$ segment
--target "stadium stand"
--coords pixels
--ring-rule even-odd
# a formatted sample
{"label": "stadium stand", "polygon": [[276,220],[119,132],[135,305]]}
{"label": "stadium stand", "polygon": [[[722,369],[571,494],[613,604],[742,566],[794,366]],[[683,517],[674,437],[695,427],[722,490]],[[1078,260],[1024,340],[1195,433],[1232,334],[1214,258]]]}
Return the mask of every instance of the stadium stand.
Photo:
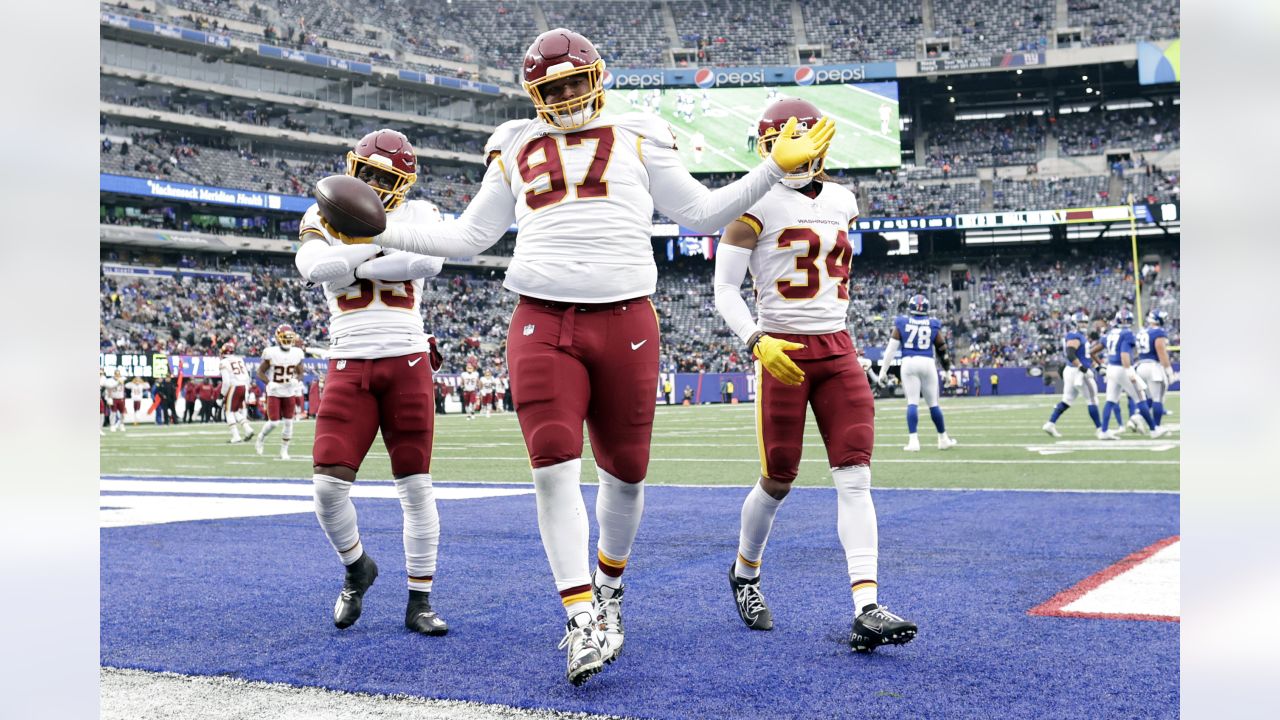
{"label": "stadium stand", "polygon": [[1117,0],[1068,0],[1067,5],[1069,25],[1086,28],[1088,33],[1084,40],[1085,45],[1109,45],[1135,42],[1141,40],[1158,40],[1178,37],[1180,31],[1179,4],[1177,0],[1153,0],[1139,4]]}
{"label": "stadium stand", "polygon": [[662,23],[662,14],[658,4],[651,2],[611,2],[607,12],[602,12],[599,5],[592,6],[578,1],[553,0],[540,3],[549,27],[569,27],[593,39],[600,38],[596,45],[607,65],[622,67],[661,67],[669,62],[666,52],[670,42]]}
{"label": "stadium stand", "polygon": [[688,47],[697,47],[699,64],[730,65],[758,65],[765,64],[782,65],[791,62],[789,47],[795,42],[790,12],[780,12],[768,5],[744,0],[689,0],[668,4],[674,16],[681,41]]}
{"label": "stadium stand", "polygon": [[[914,258],[855,259],[850,282],[850,329],[858,348],[883,348],[889,338],[892,317],[904,313],[906,298],[919,291],[933,298],[933,312],[947,325],[958,363],[974,366],[1042,365],[1056,360],[1064,316],[1081,309],[1104,322],[1120,307],[1133,307],[1133,281],[1125,242],[1053,253],[991,254],[931,261]],[[321,294],[298,277],[289,257],[258,255],[221,256],[188,254],[176,257],[120,248],[104,248],[103,261],[142,265],[150,263],[189,270],[249,273],[240,281],[185,276],[178,279],[102,275],[101,335],[103,352],[164,352],[188,354],[209,352],[229,336],[260,347],[277,323],[292,322],[310,344],[322,345],[327,337],[326,313]],[[672,265],[661,260],[658,292],[653,296],[660,318],[664,364],[680,371],[751,371],[751,361],[715,311],[709,262],[683,257]],[[455,349],[500,357],[514,297],[492,271],[454,268],[427,283],[422,311],[428,329]],[[1151,287],[1151,303],[1171,313],[1170,332],[1176,336],[1179,325],[1179,270],[1176,247]],[[970,277],[966,291],[953,291],[943,276],[962,263]],[[742,291],[750,307],[755,304],[749,286]]]}
{"label": "stadium stand", "polygon": [[940,168],[944,177],[950,175],[971,175],[979,167],[1032,164],[1043,158],[1046,132],[1041,118],[1030,114],[993,119],[969,120],[939,124],[929,131],[926,144],[929,154],[926,160],[929,166]]}
{"label": "stadium stand", "polygon": [[1180,133],[1180,107],[1171,103],[1143,109],[1107,110],[1095,109],[1090,112],[1063,114],[1056,118],[1054,131],[1062,154],[1074,156],[1096,154],[1108,149],[1121,148],[1138,151],[1166,150],[1179,147]]}
{"label": "stadium stand", "polygon": [[868,0],[799,0],[805,23],[805,34],[810,43],[821,43],[827,45],[822,58],[828,62],[861,62],[914,57],[922,36],[922,8],[919,2],[901,2],[885,3]]}
{"label": "stadium stand", "polygon": [[957,38],[957,44],[952,46],[952,53],[959,55],[1000,54],[1016,51],[1044,49],[1048,47],[1048,38],[1055,15],[1054,0],[1022,0],[1016,3],[994,3],[981,0],[950,0],[934,4],[934,38]]}

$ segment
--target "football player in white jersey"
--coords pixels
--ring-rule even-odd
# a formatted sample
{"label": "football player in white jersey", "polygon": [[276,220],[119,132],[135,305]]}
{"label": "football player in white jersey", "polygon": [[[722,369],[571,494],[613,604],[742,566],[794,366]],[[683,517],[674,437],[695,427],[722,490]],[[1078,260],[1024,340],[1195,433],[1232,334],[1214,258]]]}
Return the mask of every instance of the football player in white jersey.
{"label": "football player in white jersey", "polygon": [[[306,281],[322,284],[330,313],[328,364],[323,399],[316,414],[313,478],[316,517],[345,568],[345,580],[334,610],[333,621],[338,628],[349,628],[361,615],[364,595],[378,574],[377,566],[361,544],[350,488],[380,429],[403,512],[403,537],[408,594],[404,626],[415,632],[431,636],[446,635],[449,626],[431,606],[430,598],[437,561],[440,525],[430,470],[434,425],[433,371],[439,369],[442,360],[424,326],[420,311],[425,279],[439,274],[444,260],[370,245],[346,245],[312,205],[302,220],[296,266]],[[347,155],[347,174],[367,182],[383,200],[389,227],[402,223],[429,224],[441,222],[436,205],[422,200],[406,201],[406,194],[416,181],[416,154],[406,135],[384,128],[364,136]]]}
{"label": "football player in white jersey", "polygon": [[[223,415],[231,434],[230,443],[235,444],[250,439],[254,436],[254,430],[247,420],[247,412],[245,404],[250,378],[243,357],[235,353],[235,345],[229,342],[223,344],[220,349],[221,356],[219,363],[223,396]],[[244,432],[243,438],[240,432],[242,428]]]}
{"label": "football player in white jersey", "polygon": [[479,375],[472,364],[467,364],[463,373],[460,374],[460,378],[462,403],[468,420],[473,419],[478,405]]}
{"label": "football player in white jersey", "polygon": [[481,405],[484,409],[484,416],[490,418],[494,403],[494,392],[496,383],[491,370],[485,370],[484,376],[479,379]]}
{"label": "football player in white jersey", "polygon": [[132,408],[132,424],[136,426],[143,414],[142,407],[149,394],[150,389],[150,385],[145,381],[139,377],[135,376],[126,384],[126,388],[128,401],[127,405]]}
{"label": "football player in white jersey", "polygon": [[[650,241],[654,208],[678,223],[704,232],[718,231],[766,194],[784,175],[825,152],[835,127],[828,119],[798,137],[788,129],[767,160],[738,181],[711,192],[681,165],[671,127],[659,118],[637,112],[602,117],[604,61],[590,41],[578,33],[559,27],[539,35],[527,51],[522,68],[523,87],[534,102],[537,118],[504,122],[485,144],[486,173],[477,194],[458,220],[436,225],[394,223],[372,243],[442,257],[472,256],[495,244],[514,222],[519,226],[514,255],[503,285],[521,296],[512,317],[507,343],[514,402],[532,465],[541,537],[568,620],[561,647],[566,649],[568,681],[579,685],[620,654],[623,638],[621,615],[622,578],[642,512],[659,367],[657,317],[649,297],[655,291],[657,270]],[[588,428],[600,482],[596,505],[600,530],[595,574],[587,565],[589,525],[579,483],[584,421]]]}
{"label": "football player in white jersey", "polygon": [[266,384],[267,414],[268,420],[263,426],[255,444],[255,450],[260,456],[264,451],[266,438],[278,425],[282,425],[280,460],[291,460],[288,450],[292,436],[294,412],[294,383],[302,376],[304,353],[299,345],[298,336],[290,326],[282,324],[274,332],[277,345],[268,347],[263,352],[261,361],[257,368],[257,378]]}
{"label": "football player in white jersey", "polygon": [[123,370],[117,368],[110,379],[105,378],[101,384],[106,392],[110,409],[110,424],[111,432],[125,432],[124,420],[126,409],[125,402],[126,386],[126,380]]}
{"label": "football player in white jersey", "polygon": [[[737,558],[728,576],[740,617],[750,629],[771,630],[774,621],[760,588],[760,568],[773,521],[799,470],[807,405],[812,407],[826,450],[837,493],[837,530],[846,555],[855,610],[850,647],[863,653],[883,644],[903,644],[915,637],[917,626],[877,605],[878,526],[871,494],[870,462],[874,444],[874,397],[847,328],[848,286],[853,250],[846,233],[859,214],[855,195],[822,173],[822,156],[787,176],[724,232],[716,257],[715,288],[716,308],[757,359],[756,420],[761,466],[758,482],[743,502]],[[759,124],[757,148],[764,156],[789,118],[798,118],[797,133],[817,123],[823,113],[804,99],[784,99],[768,105]],[[753,319],[740,291],[748,267],[752,275],[758,318]]]}

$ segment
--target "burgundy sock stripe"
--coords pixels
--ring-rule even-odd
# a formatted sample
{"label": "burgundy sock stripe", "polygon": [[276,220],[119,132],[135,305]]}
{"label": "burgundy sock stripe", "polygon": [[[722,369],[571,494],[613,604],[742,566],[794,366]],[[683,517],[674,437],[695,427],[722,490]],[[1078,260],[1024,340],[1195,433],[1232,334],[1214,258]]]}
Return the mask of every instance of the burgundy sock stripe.
{"label": "burgundy sock stripe", "polygon": [[559,591],[559,594],[562,599],[568,597],[584,593],[590,594],[591,590],[590,584],[585,584],[573,587]]}

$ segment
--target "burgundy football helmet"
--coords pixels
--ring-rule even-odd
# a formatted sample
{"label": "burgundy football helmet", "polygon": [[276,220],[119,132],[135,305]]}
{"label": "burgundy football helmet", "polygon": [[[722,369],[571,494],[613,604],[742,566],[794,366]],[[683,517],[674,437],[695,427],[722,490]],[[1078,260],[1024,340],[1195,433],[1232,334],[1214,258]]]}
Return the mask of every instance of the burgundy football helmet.
{"label": "burgundy football helmet", "polygon": [[389,182],[378,185],[371,185],[381,198],[385,207],[389,212],[402,204],[409,189],[416,181],[416,154],[406,135],[394,130],[382,129],[370,133],[363,137],[347,155],[347,174],[367,181],[368,170],[374,170]]}
{"label": "burgundy football helmet", "polygon": [[[556,28],[541,34],[532,43],[525,55],[522,73],[522,85],[532,100],[541,120],[559,129],[570,130],[583,126],[599,115],[606,101],[603,83],[605,64],[592,43],[582,35],[564,28]],[[547,83],[577,75],[585,76],[591,90],[581,96],[552,103],[545,102],[543,91]]]}
{"label": "burgundy football helmet", "polygon": [[[772,149],[773,143],[789,119],[793,116],[797,121],[794,130],[794,138],[803,135],[823,117],[822,112],[813,104],[805,100],[797,98],[784,98],[774,102],[767,107],[758,124],[756,150],[761,157],[768,157]],[[800,188],[806,185],[822,171],[826,153],[813,159],[809,164],[786,175],[782,181],[789,187]]]}
{"label": "burgundy football helmet", "polygon": [[290,325],[286,324],[281,324],[275,330],[275,337],[278,344],[282,347],[286,348],[293,347],[298,338],[298,336]]}
{"label": "burgundy football helmet", "polygon": [[235,350],[235,346],[233,342],[228,341],[228,342],[223,343],[220,349],[220,355],[226,356],[234,354]]}

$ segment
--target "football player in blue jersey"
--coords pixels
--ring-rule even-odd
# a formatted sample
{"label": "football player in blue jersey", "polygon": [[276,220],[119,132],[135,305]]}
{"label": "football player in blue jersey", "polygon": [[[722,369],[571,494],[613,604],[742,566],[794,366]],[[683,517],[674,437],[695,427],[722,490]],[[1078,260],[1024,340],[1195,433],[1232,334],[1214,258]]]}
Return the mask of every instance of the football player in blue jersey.
{"label": "football player in blue jersey", "polygon": [[939,386],[938,363],[947,372],[951,368],[945,343],[941,336],[941,322],[929,315],[930,302],[923,294],[916,294],[910,298],[907,304],[908,315],[895,317],[894,329],[882,360],[877,382],[884,386],[888,367],[899,350],[902,354],[901,379],[908,405],[906,414],[909,437],[905,451],[914,452],[921,450],[917,433],[919,400],[922,394],[929,408],[930,415],[938,434],[938,448],[945,451],[958,443],[946,433],[943,414],[938,402]]}
{"label": "football player in blue jersey", "polygon": [[1166,393],[1175,380],[1175,376],[1168,351],[1169,337],[1165,326],[1168,320],[1168,312],[1161,310],[1152,310],[1146,317],[1147,328],[1135,334],[1137,357],[1136,371],[1140,378],[1145,381],[1149,398],[1151,403],[1152,437],[1160,437],[1169,431],[1161,425],[1165,412],[1163,400]]}
{"label": "football player in blue jersey", "polygon": [[1097,403],[1098,390],[1090,356],[1090,341],[1087,335],[1089,329],[1090,319],[1087,313],[1077,312],[1071,316],[1071,327],[1064,336],[1063,348],[1067,363],[1063,372],[1063,393],[1062,398],[1055,407],[1048,422],[1043,425],[1042,430],[1054,437],[1063,437],[1056,427],[1056,421],[1070,407],[1077,396],[1083,395],[1087,401],[1089,414],[1095,426],[1097,436],[1102,440],[1101,420]]}
{"label": "football player in blue jersey", "polygon": [[1150,403],[1139,385],[1141,381],[1132,365],[1135,354],[1135,336],[1132,330],[1133,313],[1125,308],[1116,313],[1112,327],[1105,337],[1105,348],[1107,365],[1106,384],[1106,402],[1103,413],[1102,439],[1117,439],[1119,430],[1112,432],[1108,429],[1111,413],[1115,414],[1119,423],[1119,402],[1121,391],[1134,400],[1137,410],[1150,427],[1154,425],[1150,412]]}

